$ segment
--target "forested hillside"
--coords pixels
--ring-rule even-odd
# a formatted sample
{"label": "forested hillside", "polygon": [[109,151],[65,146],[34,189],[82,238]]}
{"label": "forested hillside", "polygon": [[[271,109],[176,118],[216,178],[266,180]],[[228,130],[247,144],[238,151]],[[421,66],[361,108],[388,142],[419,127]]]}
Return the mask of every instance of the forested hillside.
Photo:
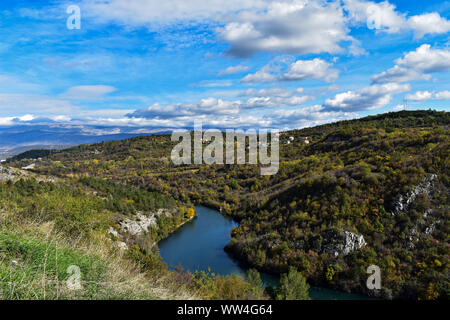
{"label": "forested hillside", "polygon": [[[167,224],[174,226],[186,219],[187,208],[192,204],[202,204],[217,208],[239,221],[239,227],[233,230],[231,242],[227,246],[227,251],[258,269],[274,273],[285,273],[291,266],[303,273],[312,283],[339,289],[390,298],[403,297],[414,299],[448,299],[449,285],[449,170],[450,114],[446,112],[424,111],[403,111],[283,133],[281,137],[281,163],[279,173],[273,176],[260,176],[259,166],[245,165],[193,165],[175,166],[169,159],[174,144],[168,135],[156,135],[76,147],[53,154],[38,160],[16,158],[9,161],[9,166],[22,167],[35,162],[34,172],[44,176],[54,176],[84,190],[90,190],[103,200],[100,208],[114,212],[131,213],[149,208],[177,206],[182,207],[179,220]],[[365,284],[367,279],[366,268],[372,264],[381,267],[383,286],[381,291],[369,291]],[[141,254],[147,254],[143,240],[135,240]],[[168,227],[153,236],[153,240],[159,239],[171,231]]]}

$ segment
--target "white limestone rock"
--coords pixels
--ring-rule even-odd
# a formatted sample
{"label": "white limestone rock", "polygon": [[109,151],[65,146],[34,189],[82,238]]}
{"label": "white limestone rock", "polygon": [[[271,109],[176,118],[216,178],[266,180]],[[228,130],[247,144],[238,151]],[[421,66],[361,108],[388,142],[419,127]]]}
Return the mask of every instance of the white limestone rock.
{"label": "white limestone rock", "polygon": [[128,233],[133,236],[137,235],[141,235],[146,232],[148,232],[151,226],[156,226],[157,222],[154,214],[147,216],[140,212],[138,212],[135,219],[131,219],[127,218],[120,222],[121,231]]}
{"label": "white limestone rock", "polygon": [[363,236],[347,231],[342,230],[338,232],[334,230],[329,230],[325,232],[322,247],[322,252],[327,253],[336,257],[342,255],[347,255],[352,252],[358,250],[367,245],[367,244]]}

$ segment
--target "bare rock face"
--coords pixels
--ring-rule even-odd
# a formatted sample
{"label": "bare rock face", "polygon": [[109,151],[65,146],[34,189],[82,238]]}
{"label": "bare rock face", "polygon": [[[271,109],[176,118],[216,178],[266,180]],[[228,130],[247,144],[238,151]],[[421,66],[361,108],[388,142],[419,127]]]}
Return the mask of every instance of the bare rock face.
{"label": "bare rock face", "polygon": [[[439,177],[435,174],[429,174],[417,185],[410,191],[404,195],[400,195],[394,205],[394,210],[390,213],[394,216],[402,214],[410,215],[410,211],[414,206],[415,202],[420,195],[424,195],[428,197],[428,199],[432,199],[434,192],[441,193],[435,180]],[[411,250],[416,248],[417,243],[425,238],[434,234],[437,226],[441,223],[434,214],[434,208],[428,208],[423,213],[422,217],[418,218],[414,218],[414,225],[411,227],[405,240],[405,248]]]}
{"label": "bare rock face", "polygon": [[339,231],[333,230],[328,230],[323,234],[322,252],[327,253],[336,257],[342,255],[346,255],[367,245],[367,244],[363,236],[347,231],[342,230],[338,232]]}
{"label": "bare rock face", "polygon": [[135,235],[140,235],[144,233],[149,231],[149,227],[154,226],[157,224],[156,219],[154,215],[147,216],[139,212],[138,212],[136,216],[136,219],[131,219],[127,218],[120,222],[121,231],[124,232],[128,233],[134,236]]}
{"label": "bare rock face", "polygon": [[434,181],[437,177],[437,174],[431,174],[424,179],[421,183],[416,186],[409,192],[405,195],[401,195],[395,204],[395,207],[392,213],[393,217],[401,212],[402,212],[407,210],[409,206],[413,203],[420,194],[425,194],[430,195],[433,189]]}
{"label": "bare rock face", "polygon": [[7,167],[0,166],[0,181],[9,180],[14,178],[15,176],[15,175],[14,171]]}

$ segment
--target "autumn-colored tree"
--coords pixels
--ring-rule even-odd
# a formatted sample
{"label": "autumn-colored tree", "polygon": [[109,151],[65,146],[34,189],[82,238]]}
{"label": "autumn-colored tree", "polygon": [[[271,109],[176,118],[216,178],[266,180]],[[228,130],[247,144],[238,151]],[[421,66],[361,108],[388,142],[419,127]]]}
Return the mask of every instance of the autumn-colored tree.
{"label": "autumn-colored tree", "polygon": [[185,216],[187,217],[185,218],[192,219],[194,216],[195,218],[196,213],[194,207],[193,209],[192,207],[188,209]]}

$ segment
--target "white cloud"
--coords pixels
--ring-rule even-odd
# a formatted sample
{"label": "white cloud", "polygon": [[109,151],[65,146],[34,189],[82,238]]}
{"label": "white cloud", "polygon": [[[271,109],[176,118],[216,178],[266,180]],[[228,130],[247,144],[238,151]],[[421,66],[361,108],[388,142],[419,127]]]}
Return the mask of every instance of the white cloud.
{"label": "white cloud", "polygon": [[334,98],[327,99],[324,105],[327,109],[334,110],[343,110],[350,111],[374,109],[385,106],[391,102],[393,95],[401,92],[410,91],[410,86],[407,84],[388,83],[383,85],[374,85],[360,89],[356,91],[349,91],[337,94]]}
{"label": "white cloud", "polygon": [[247,109],[264,108],[272,108],[284,106],[298,106],[303,104],[311,98],[308,96],[294,96],[290,97],[255,97],[251,98],[246,102],[241,105],[241,108]]}
{"label": "white cloud", "polygon": [[434,95],[436,96],[434,96],[436,100],[450,100],[450,91],[446,90],[446,91],[439,92]]}
{"label": "white cloud", "polygon": [[250,55],[257,51],[303,53],[336,52],[341,50],[339,43],[344,40],[350,40],[346,26],[346,20],[339,2],[328,2],[317,0],[279,0],[275,2],[268,0],[210,0],[206,3],[202,0],[168,0],[164,1],[150,0],[129,0],[125,2],[121,0],[84,0],[82,4],[83,12],[87,17],[100,22],[112,22],[133,27],[147,26],[151,29],[165,30],[161,26],[176,25],[181,22],[188,23],[208,23],[225,25],[217,30],[220,37],[231,44],[231,53],[237,56]]}
{"label": "white cloud", "polygon": [[[274,67],[267,65],[262,68],[254,74],[250,74],[241,79],[241,82],[246,83],[256,83],[280,81],[300,81],[308,79],[323,79],[328,82],[334,81],[338,78],[339,74],[338,70],[329,68],[332,64],[318,58],[310,60],[298,60],[288,64],[282,69],[281,65]],[[286,60],[281,62],[286,64]]]}
{"label": "white cloud", "polygon": [[26,114],[22,116],[2,117],[0,117],[0,125],[3,126],[7,126],[15,124],[22,122],[29,122],[34,120],[35,118],[35,116],[31,114]]}
{"label": "white cloud", "polygon": [[409,68],[404,67],[400,67],[396,65],[392,68],[379,74],[372,77],[372,83],[377,84],[387,83],[394,82],[405,82],[417,80],[430,80],[431,76],[427,74],[423,74],[421,71]]}
{"label": "white cloud", "polygon": [[450,32],[450,21],[446,19],[441,17],[438,13],[434,12],[434,13],[419,15],[411,17],[408,21],[408,25],[415,31],[415,35],[417,38],[421,38],[427,34],[442,34]]}
{"label": "white cloud", "polygon": [[399,111],[404,111],[405,109],[405,105],[399,105],[395,106],[393,109],[392,107],[392,111],[396,112]]}
{"label": "white cloud", "polygon": [[116,135],[122,133],[120,128],[114,128],[102,129],[86,127],[84,127],[81,129],[81,133],[82,135],[93,136],[97,136],[112,135]]}
{"label": "white cloud", "polygon": [[116,90],[114,87],[105,85],[85,85],[81,86],[75,86],[68,89],[65,93],[61,95],[64,98],[74,100],[95,100],[103,98],[107,94],[114,92]]}
{"label": "white cloud", "polygon": [[378,75],[376,75],[372,78],[372,82],[376,84],[394,82],[403,82],[422,79],[427,80],[431,78],[430,74],[438,72],[441,72],[450,70],[450,51],[447,49],[431,49],[430,44],[423,44],[414,51],[408,53],[402,58],[396,60],[396,66]]}
{"label": "white cloud", "polygon": [[[450,31],[450,21],[435,12],[412,16],[397,11],[395,6],[387,1],[379,2],[359,0],[328,1],[318,0],[279,0],[275,1],[265,0],[209,0],[206,5],[203,0],[168,0],[164,1],[150,0],[84,0],[82,3],[83,13],[97,22],[112,22],[130,27],[146,27],[163,34],[160,40],[165,41],[174,34],[165,31],[169,26],[208,24],[212,27],[219,26],[216,30],[219,37],[230,44],[229,53],[237,57],[246,57],[258,52],[303,54],[308,53],[333,53],[342,51],[342,41],[350,41],[349,53],[356,55],[361,55],[366,53],[349,34],[350,26],[366,24],[379,32],[394,33],[414,31],[416,37],[422,37],[427,34],[443,34]],[[181,42],[185,44],[193,39],[191,34],[188,39],[184,38]],[[184,35],[176,34],[175,39]],[[201,37],[205,41],[205,34]]]}
{"label": "white cloud", "polygon": [[341,51],[340,42],[353,39],[348,35],[348,30],[346,26],[346,20],[339,2],[332,2],[295,0],[293,1],[282,1],[270,3],[266,10],[250,12],[246,11],[238,15],[224,27],[218,29],[219,36],[231,45],[229,53],[238,57],[250,56],[259,51],[281,53],[279,52],[298,54],[327,52],[332,53]]}
{"label": "white cloud", "polygon": [[398,59],[397,63],[400,67],[411,68],[427,73],[437,72],[450,70],[450,51],[447,49],[440,50],[438,49],[431,49],[431,46],[428,44],[423,44],[418,48],[414,51],[410,52],[403,57],[405,58]]}
{"label": "white cloud", "polygon": [[128,114],[129,117],[134,118],[161,119],[177,119],[187,117],[199,117],[204,115],[225,116],[239,115],[242,111],[252,109],[263,109],[290,106],[298,106],[302,105],[312,97],[302,94],[303,89],[299,88],[291,91],[279,88],[273,88],[269,89],[263,89],[256,91],[253,89],[246,90],[239,95],[243,97],[248,97],[245,101],[239,100],[230,101],[214,98],[201,99],[199,102],[190,104],[182,103],[163,105],[156,103],[146,108],[136,110]]}
{"label": "white cloud", "polygon": [[276,80],[278,78],[272,72],[273,70],[268,64],[261,69],[255,73],[253,74],[249,74],[242,79],[241,78],[241,82],[246,83],[257,83],[272,82]]}
{"label": "white cloud", "polygon": [[54,116],[49,118],[56,122],[67,122],[71,120],[72,119],[68,116],[64,115],[57,115],[59,116]]}
{"label": "white cloud", "polygon": [[290,65],[287,71],[282,75],[281,79],[284,80],[290,81],[294,80],[298,81],[312,78],[315,79],[324,79],[329,82],[337,79],[339,74],[337,70],[328,68],[332,65],[318,58],[316,58],[312,60],[299,60]]}
{"label": "white cloud", "polygon": [[323,106],[317,105],[300,109],[290,110],[279,110],[275,111],[271,114],[271,118],[276,127],[283,129],[290,129],[308,127],[341,120],[356,118],[358,114],[353,112],[331,111],[326,111]]}
{"label": "white cloud", "polygon": [[348,11],[350,20],[355,23],[360,23],[372,25],[378,30],[382,30],[388,33],[397,33],[404,29],[406,25],[406,19],[404,14],[400,14],[396,11],[396,7],[387,1],[377,3],[372,1],[350,0],[344,0],[344,8]]}
{"label": "white cloud", "polygon": [[137,110],[129,114],[130,117],[141,118],[152,118],[165,119],[198,116],[205,114],[228,115],[239,113],[239,108],[242,104],[241,101],[225,101],[221,99],[211,98],[206,99],[203,99],[196,103],[190,104],[186,104],[178,103],[180,104],[162,105],[156,103],[146,108]]}
{"label": "white cloud", "polygon": [[246,96],[265,97],[269,96],[278,97],[285,97],[283,98],[291,97],[297,94],[300,94],[304,92],[304,88],[298,88],[294,90],[288,90],[284,88],[274,87],[275,88],[271,88],[256,90],[252,88],[239,93],[239,96],[246,97]]}
{"label": "white cloud", "polygon": [[248,67],[243,65],[238,65],[236,66],[231,66],[220,72],[219,72],[218,76],[222,76],[234,74],[246,71],[248,70]]}
{"label": "white cloud", "polygon": [[403,32],[413,30],[416,38],[421,38],[427,34],[444,34],[450,31],[450,22],[445,18],[441,17],[439,13],[435,12],[422,14],[409,17],[404,13],[398,12],[395,6],[387,1],[379,2],[356,0],[344,0],[344,7],[348,14],[351,22],[355,24],[367,24],[368,27],[374,29],[378,32],[395,33]]}
{"label": "white cloud", "polygon": [[418,102],[421,102],[433,99],[434,100],[450,100],[450,91],[446,90],[448,91],[437,92],[421,91],[416,92],[413,94],[406,95],[406,99]]}
{"label": "white cloud", "polygon": [[406,99],[414,101],[425,101],[431,99],[433,95],[433,93],[428,91],[419,91],[412,94],[410,94],[406,95]]}

